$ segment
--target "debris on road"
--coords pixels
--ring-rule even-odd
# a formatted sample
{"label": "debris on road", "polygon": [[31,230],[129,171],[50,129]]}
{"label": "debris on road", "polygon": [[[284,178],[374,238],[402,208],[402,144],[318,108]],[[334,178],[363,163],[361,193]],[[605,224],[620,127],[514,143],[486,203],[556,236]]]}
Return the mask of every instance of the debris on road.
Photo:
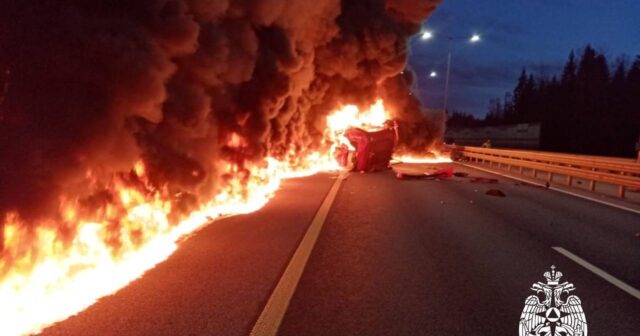
{"label": "debris on road", "polygon": [[495,189],[491,189],[487,191],[486,194],[487,195],[499,197],[506,197],[506,195],[501,190]]}
{"label": "debris on road", "polygon": [[454,176],[459,177],[468,177],[469,175],[468,173],[464,172],[456,172],[455,171]]}
{"label": "debris on road", "polygon": [[421,165],[407,164],[393,164],[392,168],[396,174],[396,178],[401,179],[429,179],[438,180],[442,178],[446,178],[450,177],[454,175],[454,169],[451,167],[437,167]]}
{"label": "debris on road", "polygon": [[498,179],[493,178],[475,177],[471,179],[470,182],[475,183],[481,183],[494,184],[499,182]]}

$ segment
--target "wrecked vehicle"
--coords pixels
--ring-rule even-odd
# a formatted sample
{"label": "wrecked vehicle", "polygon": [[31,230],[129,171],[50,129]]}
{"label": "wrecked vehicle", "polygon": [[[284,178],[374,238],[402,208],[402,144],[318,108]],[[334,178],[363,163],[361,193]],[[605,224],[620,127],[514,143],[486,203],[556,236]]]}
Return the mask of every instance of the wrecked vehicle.
{"label": "wrecked vehicle", "polygon": [[348,141],[348,144],[342,144],[336,149],[335,156],[339,164],[354,171],[363,172],[368,172],[387,169],[393,154],[394,148],[398,140],[397,125],[394,121],[392,126],[377,130],[367,131],[360,128],[350,128],[345,131],[344,136]]}

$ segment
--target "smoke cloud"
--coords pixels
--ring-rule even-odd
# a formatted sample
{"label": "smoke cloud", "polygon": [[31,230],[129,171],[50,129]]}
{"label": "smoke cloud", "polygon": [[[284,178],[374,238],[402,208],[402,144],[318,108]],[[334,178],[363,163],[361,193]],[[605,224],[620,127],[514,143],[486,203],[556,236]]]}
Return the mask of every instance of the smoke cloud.
{"label": "smoke cloud", "polygon": [[[440,121],[427,120],[418,99],[411,94],[412,72],[404,71],[408,53],[407,38],[419,31],[421,22],[434,10],[439,0],[147,0],[125,1],[103,0],[6,0],[0,7],[0,89],[8,84],[0,104],[0,223],[6,214],[13,211],[27,222],[59,216],[59,199],[74,197],[91,201],[114,174],[127,174],[137,160],[144,160],[152,184],[203,198],[212,196],[221,178],[221,159],[244,163],[270,155],[278,157],[292,148],[303,154],[321,145],[325,116],[341,104],[369,105],[379,96],[407,126],[403,139],[409,146],[427,146],[441,134]],[[241,139],[240,146],[228,146],[234,136]]]}

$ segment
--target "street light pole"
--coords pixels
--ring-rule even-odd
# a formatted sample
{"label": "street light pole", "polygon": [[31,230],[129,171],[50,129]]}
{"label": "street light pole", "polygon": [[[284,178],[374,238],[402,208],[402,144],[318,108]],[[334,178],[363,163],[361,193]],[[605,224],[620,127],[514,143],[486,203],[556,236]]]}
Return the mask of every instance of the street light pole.
{"label": "street light pole", "polygon": [[[475,43],[479,42],[481,38],[478,34],[473,34],[470,38],[464,37],[456,37],[448,36],[448,47],[447,66],[445,80],[444,108],[444,112],[448,114],[448,101],[450,82],[451,65],[452,59],[452,54],[451,50],[453,41],[463,39],[467,40],[471,43]],[[428,31],[424,31],[421,36],[422,40],[428,40],[432,38],[433,34]]]}
{"label": "street light pole", "polygon": [[444,107],[444,112],[448,114],[448,100],[449,86],[450,74],[451,60],[452,56],[450,48],[449,47],[447,62],[446,77],[445,82],[445,86]]}
{"label": "street light pole", "polygon": [[[448,101],[450,81],[450,73],[452,54],[451,50],[452,48],[452,42],[457,39],[468,39],[465,37],[455,37],[449,36],[448,38],[449,42],[448,49],[447,66],[447,70],[445,83],[444,112],[448,114]],[[480,37],[478,34],[474,34],[467,40],[471,43],[476,43],[480,41]]]}

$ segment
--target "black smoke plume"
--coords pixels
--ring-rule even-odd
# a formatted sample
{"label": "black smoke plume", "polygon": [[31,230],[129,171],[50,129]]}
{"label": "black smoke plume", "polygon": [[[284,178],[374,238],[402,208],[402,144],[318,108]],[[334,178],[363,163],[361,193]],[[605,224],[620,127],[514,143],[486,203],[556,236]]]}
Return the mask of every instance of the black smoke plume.
{"label": "black smoke plume", "polygon": [[[439,0],[103,0],[4,0],[0,6],[0,121],[0,223],[9,212],[16,213],[29,224],[44,218],[58,218],[60,198],[75,197],[90,203],[105,192],[99,183],[117,174],[126,174],[138,159],[145,161],[152,184],[200,198],[210,197],[221,182],[220,159],[237,161],[238,165],[270,155],[279,156],[293,148],[302,154],[321,145],[324,117],[342,103],[370,104],[381,95],[401,119],[420,131],[418,145],[426,146],[439,135],[439,124],[425,119],[419,102],[411,93],[411,72],[404,72],[408,51],[407,38],[419,31],[420,23],[433,11]],[[241,148],[227,146],[233,135],[243,139]],[[99,182],[87,183],[88,173]]]}

